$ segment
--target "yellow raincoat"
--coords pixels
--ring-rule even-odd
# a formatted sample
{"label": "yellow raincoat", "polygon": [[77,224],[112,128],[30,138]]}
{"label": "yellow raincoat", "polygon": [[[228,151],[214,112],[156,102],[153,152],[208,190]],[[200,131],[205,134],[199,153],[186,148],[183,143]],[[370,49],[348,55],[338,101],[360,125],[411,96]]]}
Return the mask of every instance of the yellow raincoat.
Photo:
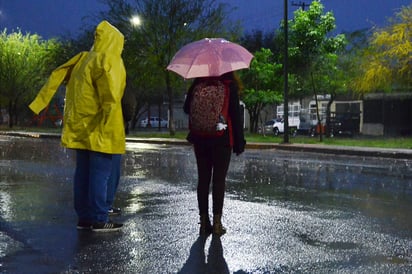
{"label": "yellow raincoat", "polygon": [[66,91],[66,97],[63,122],[62,145],[72,149],[83,149],[111,154],[123,154],[125,150],[125,134],[121,102],[124,91],[126,74],[121,55],[124,43],[124,37],[116,28],[106,21],[102,21],[96,28],[95,39],[92,49],[88,52],[81,52],[53,71],[48,80],[35,99],[29,106],[31,110],[37,114],[47,106],[60,85],[67,80]]}

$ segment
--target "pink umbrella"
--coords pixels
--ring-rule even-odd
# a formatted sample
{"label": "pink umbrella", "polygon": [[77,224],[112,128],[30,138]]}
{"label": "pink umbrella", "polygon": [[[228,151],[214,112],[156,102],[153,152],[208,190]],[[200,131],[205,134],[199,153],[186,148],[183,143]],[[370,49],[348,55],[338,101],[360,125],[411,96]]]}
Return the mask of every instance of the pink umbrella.
{"label": "pink umbrella", "polygon": [[248,68],[253,57],[253,55],[243,47],[237,44],[221,38],[207,38],[190,43],[181,48],[175,55],[170,63],[167,67],[167,69],[176,73],[186,79],[201,77],[219,76],[227,72]]}

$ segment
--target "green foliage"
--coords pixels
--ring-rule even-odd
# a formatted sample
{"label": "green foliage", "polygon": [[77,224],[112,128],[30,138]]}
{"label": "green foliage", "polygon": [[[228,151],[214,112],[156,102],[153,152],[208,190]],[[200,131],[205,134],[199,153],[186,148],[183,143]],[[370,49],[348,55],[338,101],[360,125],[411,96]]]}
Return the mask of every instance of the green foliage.
{"label": "green foliage", "polygon": [[[22,110],[26,103],[33,99],[33,95],[38,91],[49,73],[54,66],[60,49],[60,43],[55,40],[42,40],[39,35],[24,34],[19,31],[8,34],[5,29],[0,35],[0,107],[8,106],[10,117],[14,118],[14,122],[17,122],[17,116],[18,110]],[[13,119],[10,119],[10,126],[13,125]]]}
{"label": "green foliage", "polygon": [[331,12],[324,13],[324,8],[320,1],[313,1],[308,10],[305,11],[301,9],[295,11],[294,17],[290,22],[290,42],[289,46],[290,60],[290,72],[295,75],[295,81],[292,85],[295,89],[291,91],[291,97],[302,97],[310,94],[313,89],[312,82],[312,75],[318,75],[315,77],[318,88],[326,92],[337,90],[344,80],[336,78],[344,75],[338,73],[337,60],[337,53],[343,49],[346,43],[345,35],[341,34],[333,37],[328,34],[336,28],[334,14]]}
{"label": "green foliage", "polygon": [[338,78],[341,79],[342,85],[340,88],[343,91],[339,93],[343,93],[344,90],[352,92],[353,79],[359,76],[359,69],[361,65],[362,56],[362,52],[368,47],[368,38],[369,32],[366,30],[358,30],[345,35],[347,38],[347,45],[343,52],[339,53],[337,62],[338,70],[337,72],[343,76]]}
{"label": "green foliage", "polygon": [[314,79],[317,84],[317,89],[321,92],[330,94],[333,97],[338,94],[343,94],[347,93],[347,83],[346,71],[342,69],[341,62],[338,55],[334,53],[328,53],[319,57],[317,61],[314,65],[314,70],[318,73],[314,74]]}
{"label": "green foliage", "polygon": [[[327,138],[322,141],[322,145],[340,146],[359,147],[391,148],[410,149],[412,148],[412,137],[398,137],[394,138],[386,137],[377,137],[359,136],[354,138],[341,137]],[[249,143],[283,143],[283,136],[279,136],[256,134],[244,134],[248,144]],[[291,143],[296,144],[319,144],[320,142],[318,138],[306,136],[297,135],[291,139]]]}
{"label": "green foliage", "polygon": [[353,89],[360,93],[366,93],[378,90],[390,91],[395,89],[402,90],[408,90],[412,85],[412,64],[411,60],[412,52],[412,5],[403,8],[391,21],[390,25],[385,28],[376,30],[373,35],[370,41],[370,46],[362,52],[361,61],[359,64],[359,73],[353,82]]}
{"label": "green foliage", "polygon": [[268,49],[262,48],[262,49],[254,53],[254,58],[251,63],[250,69],[242,71],[241,77],[246,87],[243,93],[242,99],[246,106],[250,115],[251,131],[256,132],[257,130],[260,112],[265,106],[281,102],[282,98],[282,88],[281,90],[282,82],[282,65],[274,63],[274,57],[272,52]]}

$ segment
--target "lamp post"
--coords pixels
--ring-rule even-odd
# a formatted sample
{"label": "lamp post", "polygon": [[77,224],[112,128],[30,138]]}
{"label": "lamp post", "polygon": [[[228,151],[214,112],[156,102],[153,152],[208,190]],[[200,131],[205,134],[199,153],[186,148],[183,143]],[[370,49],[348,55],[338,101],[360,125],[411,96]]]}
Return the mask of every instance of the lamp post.
{"label": "lamp post", "polygon": [[133,15],[130,19],[130,23],[133,27],[137,27],[141,25],[142,23],[141,18],[137,15]]}
{"label": "lamp post", "polygon": [[284,63],[283,67],[284,79],[284,143],[289,143],[289,132],[288,111],[288,5],[287,0],[284,0],[284,54]]}

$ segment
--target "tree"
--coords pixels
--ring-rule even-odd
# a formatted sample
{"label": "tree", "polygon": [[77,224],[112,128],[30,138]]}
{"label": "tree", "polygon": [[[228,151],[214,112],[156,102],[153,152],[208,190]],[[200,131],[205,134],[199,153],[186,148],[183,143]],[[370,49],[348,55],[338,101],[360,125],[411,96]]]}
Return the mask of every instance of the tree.
{"label": "tree", "polygon": [[349,33],[345,33],[345,35],[347,42],[345,49],[339,53],[338,63],[340,71],[343,71],[345,75],[345,81],[344,85],[346,89],[351,90],[353,81],[358,76],[359,72],[359,67],[361,66],[361,62],[363,53],[369,46],[369,41],[370,32],[367,28],[363,30],[359,30]]}
{"label": "tree", "polygon": [[[131,82],[137,86],[144,85],[147,90],[164,90],[169,104],[169,128],[171,136],[175,134],[173,110],[175,93],[183,90],[184,82],[175,75],[165,69],[172,58],[179,48],[188,43],[206,37],[224,36],[229,39],[236,38],[232,34],[236,32],[229,28],[230,24],[225,24],[226,6],[214,0],[200,0],[196,1],[186,0],[137,0],[133,1],[115,0],[103,0],[109,7],[108,11],[102,14],[102,18],[106,18],[118,27],[126,36],[127,41],[124,52],[125,60],[131,59],[130,63],[126,60],[126,69],[131,75]],[[142,24],[138,27],[132,28],[129,21],[135,13],[142,18]]]}
{"label": "tree", "polygon": [[[345,36],[341,34],[334,36],[330,36],[330,32],[336,28],[334,16],[332,12],[328,12],[324,13],[324,8],[320,1],[313,1],[307,11],[300,9],[295,12],[293,20],[290,21],[290,41],[289,49],[290,57],[290,72],[296,75],[295,90],[291,90],[291,97],[300,98],[312,94],[316,96],[319,92],[330,93],[332,91],[342,90],[340,87],[344,82],[337,77],[343,77],[337,66],[337,53],[344,48],[346,41]],[[322,123],[318,114],[318,124]],[[322,134],[320,138],[322,141]]]}
{"label": "tree", "polygon": [[290,28],[289,35],[290,71],[300,77],[302,81],[311,83],[311,77],[310,75],[314,73],[314,69],[321,69],[318,63],[325,63],[324,55],[335,54],[340,50],[344,48],[345,43],[345,36],[341,34],[334,36],[329,36],[331,31],[335,30],[335,19],[332,12],[328,12],[324,13],[324,8],[320,1],[313,1],[307,11],[299,9],[295,12],[294,17],[289,24]]}
{"label": "tree", "polygon": [[272,104],[278,103],[282,101],[282,89],[281,85],[282,67],[280,64],[275,64],[273,58],[273,53],[268,49],[261,48],[263,49],[254,53],[254,58],[251,63],[250,69],[242,71],[241,74],[242,79],[247,87],[241,97],[249,112],[250,118],[250,132],[257,132],[260,113],[265,106]]}
{"label": "tree", "polygon": [[39,35],[23,34],[19,31],[8,34],[5,29],[0,35],[0,107],[7,107],[9,116],[9,128],[18,122],[18,114],[25,109],[22,108],[33,98],[33,94],[38,91],[48,74],[55,65],[59,55],[60,45],[58,41],[54,40],[42,40]]}
{"label": "tree", "polygon": [[323,13],[323,5],[318,1],[314,1],[310,6],[309,10],[305,11],[301,9],[297,10],[293,19],[290,23],[290,42],[289,49],[290,55],[291,73],[295,74],[300,78],[302,94],[295,94],[299,96],[310,94],[311,86],[311,75],[318,70],[321,70],[326,61],[330,60],[327,56],[334,53],[344,45],[344,35],[339,35],[336,37],[329,37],[328,35],[335,27],[335,20],[331,12]]}
{"label": "tree", "polygon": [[390,20],[391,24],[385,28],[376,30],[373,34],[370,43],[370,47],[364,49],[359,67],[360,72],[353,82],[352,88],[361,94],[379,90],[389,91],[394,89],[401,90],[410,90],[412,83],[412,5],[402,8],[400,12],[396,14],[394,18]]}
{"label": "tree", "polygon": [[281,48],[280,50],[279,43],[278,45],[276,40],[275,33],[273,32],[268,32],[264,33],[260,30],[253,30],[253,31],[249,33],[249,32],[244,34],[241,39],[241,44],[251,52],[254,52],[260,50],[261,48],[265,48],[269,49],[273,52],[280,52]]}

